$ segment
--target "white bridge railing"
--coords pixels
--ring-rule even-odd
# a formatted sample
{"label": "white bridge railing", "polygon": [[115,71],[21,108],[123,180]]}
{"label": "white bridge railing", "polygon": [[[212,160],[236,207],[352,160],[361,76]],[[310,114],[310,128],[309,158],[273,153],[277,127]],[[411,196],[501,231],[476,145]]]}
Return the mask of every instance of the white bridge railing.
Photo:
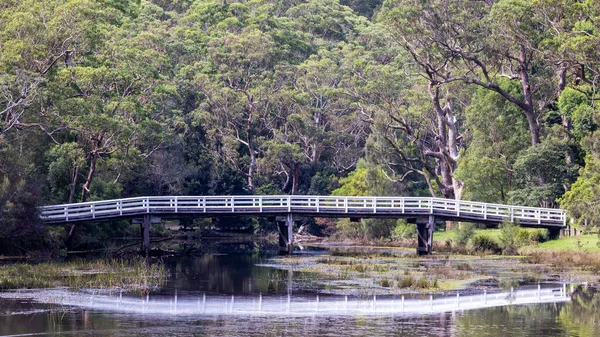
{"label": "white bridge railing", "polygon": [[91,202],[45,206],[40,208],[42,219],[48,223],[58,223],[84,221],[101,219],[134,217],[145,214],[163,215],[176,214],[194,214],[200,216],[235,215],[266,216],[292,214],[327,217],[359,217],[363,218],[376,217],[420,217],[431,215],[447,220],[490,222],[496,223],[506,220],[514,222],[518,221],[521,225],[562,227],[566,225],[566,211],[559,209],[539,208],[475,202],[449,199],[409,197],[370,197],[312,196],[289,195],[281,196],[178,196],[156,197],[139,197]]}
{"label": "white bridge railing", "polygon": [[[514,305],[567,302],[571,300],[572,288],[569,292],[566,286],[553,285],[549,287],[538,287],[538,288],[489,293],[485,290],[479,294],[468,295],[440,296],[430,295],[424,298],[417,296],[355,296],[317,295],[313,297],[305,295],[293,296],[289,294],[285,296],[231,296],[217,295],[209,296],[205,294],[198,296],[153,296],[148,295],[144,298],[128,296],[118,293],[113,295],[104,293],[99,294],[74,292],[63,289],[19,290],[17,294],[18,298],[29,297],[52,298],[55,304],[88,308],[96,310],[142,314],[169,315],[215,315],[248,316],[261,315],[290,316],[345,316],[427,314],[465,310],[476,310],[486,308]],[[15,296],[11,293],[3,293],[9,296]],[[43,291],[43,295],[36,294]]]}

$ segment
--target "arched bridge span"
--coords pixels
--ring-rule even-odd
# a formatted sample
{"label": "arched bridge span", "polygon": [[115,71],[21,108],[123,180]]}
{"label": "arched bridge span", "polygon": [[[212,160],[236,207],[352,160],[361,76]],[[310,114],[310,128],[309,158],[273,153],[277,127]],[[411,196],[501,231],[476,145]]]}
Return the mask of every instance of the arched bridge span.
{"label": "arched bridge span", "polygon": [[292,229],[294,217],[379,218],[405,218],[417,223],[418,227],[420,252],[431,252],[431,239],[436,221],[460,221],[484,223],[494,225],[506,221],[517,222],[524,227],[543,227],[555,231],[566,226],[566,212],[560,209],[540,208],[475,202],[440,198],[359,196],[361,197],[290,195],[253,195],[249,196],[164,196],[139,197],[80,203],[44,206],[40,208],[42,220],[48,224],[58,224],[145,217],[149,227],[149,216],[176,217],[185,216],[208,217],[233,216],[248,216],[279,217],[284,219],[279,227],[281,236],[288,251],[292,249]]}

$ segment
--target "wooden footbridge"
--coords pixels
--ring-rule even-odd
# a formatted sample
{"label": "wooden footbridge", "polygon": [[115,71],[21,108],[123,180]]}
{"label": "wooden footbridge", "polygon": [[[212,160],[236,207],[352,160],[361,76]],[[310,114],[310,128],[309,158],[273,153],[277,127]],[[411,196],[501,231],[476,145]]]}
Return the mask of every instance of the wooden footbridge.
{"label": "wooden footbridge", "polygon": [[187,216],[200,217],[243,216],[277,218],[280,237],[280,246],[284,252],[292,253],[293,247],[293,224],[299,218],[304,217],[363,218],[405,218],[411,222],[416,223],[419,240],[417,251],[421,254],[431,253],[433,232],[436,222],[449,221],[475,222],[494,226],[504,221],[516,222],[524,227],[535,227],[548,228],[552,236],[557,236],[561,229],[566,226],[566,211],[560,209],[540,208],[484,203],[451,199],[408,197],[355,197],[284,195],[277,196],[265,195],[253,195],[251,196],[198,196],[140,197],[57,205],[44,206],[40,208],[42,220],[48,224],[58,224],[127,219],[142,219],[143,251],[148,252],[149,246],[149,230],[152,217],[174,218]]}

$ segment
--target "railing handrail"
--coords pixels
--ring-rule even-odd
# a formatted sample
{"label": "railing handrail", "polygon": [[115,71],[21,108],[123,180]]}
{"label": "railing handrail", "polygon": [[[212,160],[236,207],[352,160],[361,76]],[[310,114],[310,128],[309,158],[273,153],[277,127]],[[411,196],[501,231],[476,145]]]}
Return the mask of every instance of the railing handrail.
{"label": "railing handrail", "polygon": [[167,212],[174,213],[200,211],[205,214],[208,209],[228,209],[232,213],[244,211],[255,213],[273,213],[273,209],[278,209],[278,213],[308,212],[317,214],[322,213],[330,215],[337,210],[339,214],[372,211],[371,213],[391,214],[395,215],[412,214],[417,210],[422,213],[428,210],[430,214],[436,214],[444,217],[463,218],[467,221],[475,216],[484,216],[480,220],[499,222],[506,219],[531,221],[536,220],[539,225],[551,221],[555,227],[559,221],[561,226],[566,226],[566,211],[559,209],[485,203],[473,201],[425,197],[365,196],[328,196],[306,195],[232,195],[210,196],[147,196],[44,206],[40,207],[41,217],[46,220],[55,221],[81,221],[96,219],[96,215],[118,217],[141,213]]}

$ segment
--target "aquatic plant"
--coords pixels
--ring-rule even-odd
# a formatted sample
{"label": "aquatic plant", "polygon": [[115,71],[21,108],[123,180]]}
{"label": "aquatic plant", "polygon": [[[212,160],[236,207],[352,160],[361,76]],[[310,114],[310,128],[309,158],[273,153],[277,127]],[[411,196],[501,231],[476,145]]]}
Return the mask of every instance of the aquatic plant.
{"label": "aquatic plant", "polygon": [[411,288],[414,282],[414,278],[410,275],[405,277],[397,276],[396,279],[398,288]]}
{"label": "aquatic plant", "polygon": [[386,278],[382,278],[384,279],[379,280],[379,285],[382,287],[388,288],[392,286],[392,282]]}
{"label": "aquatic plant", "polygon": [[160,286],[166,278],[166,269],[162,263],[146,264],[145,259],[137,258],[126,260],[108,260],[80,261],[65,263],[52,262],[35,264],[21,263],[4,265],[0,270],[0,289],[40,288],[59,287],[66,287],[82,289],[117,289],[145,293]]}

